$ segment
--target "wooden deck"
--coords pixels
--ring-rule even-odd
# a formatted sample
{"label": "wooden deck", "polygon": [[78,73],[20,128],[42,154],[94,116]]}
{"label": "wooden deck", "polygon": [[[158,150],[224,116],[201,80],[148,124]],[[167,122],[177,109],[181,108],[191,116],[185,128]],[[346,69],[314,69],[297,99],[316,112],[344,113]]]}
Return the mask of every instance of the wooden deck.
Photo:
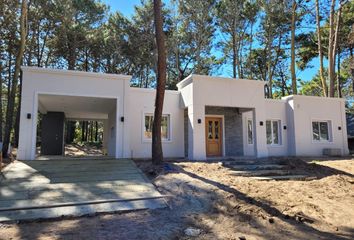
{"label": "wooden deck", "polygon": [[131,160],[109,159],[108,158],[96,159],[89,158],[83,159],[64,159],[37,160],[31,161],[18,161],[5,168],[0,178],[0,222],[18,220],[53,218],[64,216],[77,216],[102,212],[111,212],[127,210],[150,209],[166,207],[163,197],[147,179]]}

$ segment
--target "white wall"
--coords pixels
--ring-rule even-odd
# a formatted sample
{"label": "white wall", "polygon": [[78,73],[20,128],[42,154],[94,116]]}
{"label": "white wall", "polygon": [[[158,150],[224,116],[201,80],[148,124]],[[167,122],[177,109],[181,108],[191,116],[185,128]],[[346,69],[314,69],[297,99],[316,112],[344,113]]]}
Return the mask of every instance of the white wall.
{"label": "white wall", "polygon": [[[255,144],[254,142],[256,141],[255,137],[255,130],[254,132],[255,126],[255,122],[253,118],[253,110],[251,111],[243,112],[242,114],[243,132],[243,146],[244,156],[255,156]],[[253,143],[251,144],[248,143],[248,121],[249,119],[253,121]]]}
{"label": "white wall", "polygon": [[[270,99],[265,99],[266,116],[266,120],[280,120],[280,138],[281,140],[279,145],[267,145],[268,151],[268,155],[271,156],[287,156],[288,154],[288,127],[287,114],[286,110],[287,106],[286,101],[282,100]],[[286,130],[285,131],[284,126],[286,126]]]}
{"label": "white wall", "polygon": [[107,152],[109,156],[113,156],[113,158],[116,154],[117,142],[116,120],[117,116],[117,109],[116,107],[112,109],[112,111],[108,114],[107,127],[107,135],[108,133],[107,140]]}
{"label": "white wall", "polygon": [[[144,113],[154,113],[155,95],[156,94],[155,90],[150,89],[130,88],[129,91],[129,120],[130,152],[130,157],[135,158],[151,158],[151,140],[146,140],[143,135],[144,125]],[[162,144],[164,157],[169,158],[184,157],[184,113],[183,108],[180,107],[180,93],[176,91],[166,91],[164,101],[163,114],[170,114],[170,123],[171,137],[170,141],[163,141]]]}
{"label": "white wall", "polygon": [[[21,106],[19,146],[18,153],[18,159],[25,160],[35,159],[35,150],[37,123],[38,99],[38,94],[53,94],[58,95],[81,96],[95,97],[112,98],[118,99],[118,107],[119,111],[123,111],[124,107],[123,102],[124,94],[124,90],[129,83],[130,76],[106,74],[90,73],[83,72],[45,69],[30,67],[23,67],[23,80]],[[116,157],[123,157],[123,139],[117,139],[117,143],[122,147],[116,151]],[[117,125],[117,132],[123,133],[123,124]],[[32,117],[30,120],[26,118],[27,113],[31,113]],[[124,112],[118,112],[117,116],[124,115]],[[123,136],[122,134],[118,136]]]}
{"label": "white wall", "polygon": [[108,119],[106,119],[102,121],[103,123],[103,143],[102,141],[103,150],[105,151],[104,153],[108,154],[108,144],[109,130]]}
{"label": "white wall", "polygon": [[[201,160],[206,159],[205,132],[205,106],[237,107],[244,108],[251,108],[255,109],[253,118],[255,122],[255,133],[256,139],[255,144],[257,150],[255,154],[259,157],[264,157],[268,155],[268,150],[266,145],[265,126],[260,126],[259,121],[265,121],[264,92],[264,82],[252,80],[246,80],[225,78],[196,75],[192,75],[178,85],[180,92],[181,90],[184,105],[188,105],[189,127],[189,151],[188,158]],[[202,120],[201,124],[198,123],[198,119]],[[190,88],[193,89],[191,94]],[[189,99],[192,95],[193,99]]]}
{"label": "white wall", "polygon": [[[309,156],[322,155],[324,148],[339,148],[344,155],[349,153],[348,149],[346,123],[344,99],[332,98],[325,98],[305,96],[299,96],[297,95],[287,100],[293,99],[294,117],[295,144],[296,155],[300,156],[305,155]],[[312,122],[317,120],[321,120],[330,121],[331,125],[331,130],[332,140],[329,142],[319,142],[313,141],[312,132]],[[341,130],[337,129],[341,126]]]}
{"label": "white wall", "polygon": [[[170,115],[170,122],[171,140],[163,142],[164,157],[184,157],[184,109],[188,107],[188,159],[206,160],[205,131],[205,106],[211,106],[249,108],[254,110],[243,113],[243,117],[251,117],[254,122],[254,146],[244,146],[245,155],[261,157],[287,155],[322,155],[323,148],[341,148],[343,155],[348,153],[344,100],[340,99],[299,96],[291,96],[278,100],[270,100],[264,99],[264,82],[251,80],[243,80],[196,75],[192,75],[177,85],[180,91],[166,91],[163,112]],[[105,123],[106,138],[104,145],[108,144],[108,154],[117,157],[151,158],[151,141],[143,139],[144,113],[154,113],[155,90],[130,88],[129,84],[130,76],[32,68],[24,67],[23,72],[23,79],[18,157],[20,160],[34,159],[36,138],[38,102],[38,94],[46,94],[110,98],[117,99],[117,106],[109,114],[109,119]],[[332,141],[328,143],[319,143],[312,141],[312,120],[327,120],[331,122],[332,134]],[[267,119],[281,120],[281,146],[266,146],[266,123]],[[32,115],[31,119],[26,118],[27,113]],[[244,123],[244,137],[247,130]],[[202,123],[197,123],[200,118]],[[284,124],[288,129],[283,129]]]}

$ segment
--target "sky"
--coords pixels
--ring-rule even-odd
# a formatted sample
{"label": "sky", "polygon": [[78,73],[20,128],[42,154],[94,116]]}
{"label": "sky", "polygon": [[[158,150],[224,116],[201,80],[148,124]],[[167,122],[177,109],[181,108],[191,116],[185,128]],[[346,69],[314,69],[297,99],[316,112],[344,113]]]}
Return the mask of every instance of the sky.
{"label": "sky", "polygon": [[[131,17],[133,15],[134,11],[134,6],[136,5],[140,5],[140,0],[100,0],[110,6],[111,13],[112,12],[119,11],[127,17]],[[308,81],[312,79],[316,74],[319,67],[318,59],[314,58],[310,63],[309,65],[312,66],[303,71],[297,70],[296,74],[298,79],[299,78],[304,81]],[[230,71],[226,69],[224,73],[223,72],[219,73],[221,75],[230,77]]]}

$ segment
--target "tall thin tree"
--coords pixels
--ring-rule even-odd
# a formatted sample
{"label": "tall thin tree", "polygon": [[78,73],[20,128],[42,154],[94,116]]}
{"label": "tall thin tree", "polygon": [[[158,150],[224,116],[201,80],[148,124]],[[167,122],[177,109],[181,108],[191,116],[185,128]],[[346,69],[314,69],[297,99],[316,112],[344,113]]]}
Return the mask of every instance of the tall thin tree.
{"label": "tall thin tree", "polygon": [[27,0],[22,0],[21,8],[20,27],[20,41],[15,63],[15,70],[13,76],[8,102],[8,107],[6,113],[6,117],[4,137],[3,154],[4,157],[8,157],[7,156],[8,149],[11,138],[11,134],[13,126],[14,115],[15,103],[16,94],[18,85],[18,80],[19,78],[21,65],[25,48],[26,43],[26,39],[27,11]]}
{"label": "tall thin tree", "polygon": [[341,15],[342,7],[346,2],[346,0],[339,0],[339,6],[338,8],[336,22],[335,19],[335,10],[336,0],[332,0],[330,11],[329,24],[329,36],[328,57],[328,76],[330,84],[329,95],[330,97],[334,97],[335,93],[335,66],[336,58],[338,43],[339,40],[338,37],[340,26]]}
{"label": "tall thin tree", "polygon": [[334,42],[335,26],[334,20],[335,10],[336,0],[332,0],[331,3],[329,21],[329,31],[328,60],[328,69],[329,89],[329,95],[330,97],[334,97],[334,93],[335,91],[334,86],[335,78],[334,74],[335,68],[334,62],[335,60],[333,57]]}
{"label": "tall thin tree", "polygon": [[2,142],[3,136],[3,130],[2,132],[3,124],[3,116],[2,99],[2,89],[3,91],[2,86],[3,86],[2,75],[2,64],[0,61],[0,142]]}
{"label": "tall thin tree", "polygon": [[318,51],[320,67],[319,71],[321,83],[322,83],[323,95],[323,96],[327,97],[328,95],[328,90],[326,80],[324,76],[323,56],[322,43],[321,29],[320,20],[319,1],[320,0],[316,0],[315,2],[316,8],[316,19],[317,35],[317,39]]}
{"label": "tall thin tree", "polygon": [[292,9],[291,28],[291,64],[290,64],[292,84],[292,92],[293,94],[297,94],[297,84],[295,68],[295,37],[297,12],[297,4],[296,0],[293,0],[292,5]]}
{"label": "tall thin tree", "polygon": [[161,0],[154,0],[154,14],[155,32],[157,48],[157,52],[158,56],[157,59],[157,80],[156,93],[155,104],[154,119],[152,133],[152,160],[153,164],[158,164],[162,163],[163,159],[163,154],[161,138],[161,123],[163,107],[165,90],[166,80],[166,70],[167,66],[166,59],[165,36],[163,30],[163,20],[161,8],[162,8]]}
{"label": "tall thin tree", "polygon": [[[336,26],[334,34],[334,40],[332,52],[333,62],[333,70],[335,71],[335,67],[336,55],[337,53],[339,57],[339,35],[341,21],[342,9],[343,4],[345,4],[345,1],[342,1],[340,0],[339,5],[339,7],[337,13]],[[340,72],[337,72],[337,78],[336,76],[337,83],[338,97],[341,97],[340,86],[340,75],[339,77]],[[338,62],[340,62],[340,58],[338,58]],[[339,69],[340,71],[340,66]],[[333,73],[335,74],[335,72]]]}

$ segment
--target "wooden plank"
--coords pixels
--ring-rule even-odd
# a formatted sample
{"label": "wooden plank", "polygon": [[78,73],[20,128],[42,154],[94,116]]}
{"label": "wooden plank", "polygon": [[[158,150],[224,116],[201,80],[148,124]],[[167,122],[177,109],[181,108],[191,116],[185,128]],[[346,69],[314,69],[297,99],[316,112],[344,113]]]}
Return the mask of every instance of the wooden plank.
{"label": "wooden plank", "polygon": [[85,183],[86,182],[80,183],[67,183],[49,184],[45,184],[41,185],[37,184],[33,185],[25,182],[15,186],[15,187],[10,185],[6,185],[0,188],[0,193],[7,191],[8,192],[33,191],[41,191],[63,189],[84,189],[107,188],[115,188],[128,187],[126,188],[137,186],[154,186],[149,182],[138,180],[118,180],[116,181],[104,181]]}
{"label": "wooden plank", "polygon": [[289,170],[280,170],[274,169],[276,170],[263,170],[245,171],[232,171],[231,170],[230,175],[245,176],[259,176],[276,175],[287,175],[289,174]]}
{"label": "wooden plank", "polygon": [[92,160],[69,159],[65,160],[51,160],[47,161],[39,160],[21,160],[17,161],[20,162],[24,164],[33,165],[54,165],[58,164],[69,165],[79,165],[83,163],[86,164],[107,164],[105,163],[114,164],[132,164],[132,160],[119,160],[115,159],[111,160],[107,159],[108,160]]}
{"label": "wooden plank", "polygon": [[91,204],[82,205],[76,206],[69,206],[61,207],[36,209],[22,210],[12,211],[0,212],[0,222],[5,222],[17,220],[22,220],[45,219],[56,218],[64,216],[81,216],[95,213],[112,212],[132,210],[153,209],[162,208],[166,207],[165,199],[158,198],[160,199],[138,200],[134,201],[114,202]]}
{"label": "wooden plank", "polygon": [[272,164],[254,164],[248,165],[249,164],[245,165],[229,165],[231,166],[226,165],[224,166],[229,167],[235,170],[270,170],[279,169],[283,169],[287,167],[286,165]]}
{"label": "wooden plank", "polygon": [[11,179],[5,180],[0,183],[0,186],[4,186],[10,184],[10,185],[23,183],[25,181],[28,183],[38,184],[63,183],[68,183],[89,182],[106,181],[115,180],[113,181],[122,180],[144,180],[143,176],[139,174],[120,174],[122,175],[118,175],[96,176],[82,176],[62,177],[58,177],[48,178],[41,176],[37,176],[27,179]]}
{"label": "wooden plank", "polygon": [[65,195],[57,197],[50,197],[46,198],[40,197],[34,199],[26,200],[15,200],[17,201],[9,200],[0,200],[0,211],[8,210],[40,207],[53,207],[65,205],[75,205],[81,202],[88,203],[92,203],[100,201],[119,201],[129,199],[152,198],[161,197],[161,194],[155,190],[156,191],[142,192],[123,192],[119,194],[109,193],[102,194],[96,195],[88,193],[83,196],[77,195]]}
{"label": "wooden plank", "polygon": [[98,176],[113,175],[136,174],[141,174],[141,172],[136,169],[132,168],[128,169],[108,169],[105,171],[95,171],[91,169],[88,171],[80,171],[78,172],[74,170],[72,171],[64,171],[66,172],[60,171],[48,172],[44,171],[38,172],[32,172],[16,171],[12,173],[7,172],[4,176],[4,180],[13,179],[20,179],[24,178],[29,179],[33,177],[38,177],[40,176],[48,178],[66,177],[83,176]]}
{"label": "wooden plank", "polygon": [[113,166],[118,168],[119,167],[134,167],[134,164],[130,162],[124,163],[105,162],[101,161],[97,161],[97,163],[86,163],[82,161],[76,163],[70,162],[60,163],[62,162],[57,162],[49,164],[45,163],[33,163],[31,162],[25,163],[18,161],[16,161],[12,166],[16,166],[17,170],[19,168],[25,168],[46,169],[52,169],[63,168],[63,169],[71,167],[79,168],[82,167],[87,167],[91,168],[96,167]]}
{"label": "wooden plank", "polygon": [[[34,160],[29,160],[32,161],[65,161],[70,160],[68,161],[85,160],[85,161],[90,160],[128,160],[126,159],[117,159],[113,157],[109,156],[96,156],[92,155],[94,156],[39,156]],[[24,161],[26,161],[25,159]]]}
{"label": "wooden plank", "polygon": [[93,170],[100,171],[106,171],[111,169],[114,170],[123,170],[136,169],[132,166],[117,167],[108,165],[107,166],[103,166],[89,167],[85,166],[79,167],[75,167],[59,168],[61,167],[55,168],[50,167],[44,168],[36,168],[18,169],[14,169],[6,171],[4,171],[4,174],[12,173],[17,172],[26,172],[30,173],[39,172],[74,172],[95,171]]}
{"label": "wooden plank", "polygon": [[101,170],[103,171],[109,169],[133,169],[136,167],[132,166],[117,166],[106,164],[108,165],[103,165],[83,166],[68,166],[64,167],[62,166],[54,167],[56,166],[39,167],[35,167],[19,168],[8,170],[4,172],[24,171],[35,172],[35,171],[39,172],[44,171],[48,172],[55,171],[77,171],[96,170]]}
{"label": "wooden plank", "polygon": [[5,171],[14,171],[12,170],[19,171],[25,169],[45,170],[58,169],[68,169],[73,168],[77,169],[84,168],[108,168],[117,168],[130,167],[135,168],[135,166],[133,162],[116,163],[112,162],[97,161],[89,163],[82,161],[76,163],[68,161],[64,162],[53,162],[49,163],[43,162],[39,162],[25,161],[27,162],[20,161],[16,161],[5,169]]}
{"label": "wooden plank", "polygon": [[98,188],[94,187],[86,188],[59,188],[55,189],[35,190],[28,190],[18,191],[14,192],[8,189],[0,189],[0,201],[9,200],[22,200],[40,198],[62,197],[69,196],[67,197],[76,196],[85,196],[85,197],[94,195],[97,196],[103,194],[109,194],[107,193],[119,195],[126,192],[135,193],[140,193],[151,192],[156,191],[155,187],[152,184],[147,186],[145,185],[137,185],[123,186],[112,188],[113,187],[103,188]]}
{"label": "wooden plank", "polygon": [[302,180],[306,179],[310,180],[312,179],[316,179],[316,177],[310,177],[306,175],[284,175],[280,176],[271,176],[255,177],[251,177],[252,179],[259,180]]}
{"label": "wooden plank", "polygon": [[58,187],[64,187],[68,186],[81,187],[88,186],[86,187],[93,186],[101,186],[98,184],[102,184],[113,183],[112,187],[113,186],[121,186],[125,184],[131,185],[132,184],[150,184],[152,183],[148,183],[145,179],[130,179],[128,180],[118,180],[96,181],[87,182],[67,183],[46,183],[38,184],[34,182],[19,182],[15,187],[11,187],[13,186],[8,184],[1,185],[0,183],[0,189],[3,189],[10,186],[10,188],[14,190],[12,191],[27,189],[46,189],[55,186],[54,188]]}
{"label": "wooden plank", "polygon": [[29,167],[36,168],[44,169],[47,168],[60,168],[75,167],[79,167],[83,166],[86,167],[86,166],[90,167],[109,166],[121,167],[126,166],[132,166],[134,165],[130,162],[122,163],[107,162],[101,161],[86,163],[82,161],[76,163],[72,162],[62,162],[64,163],[58,162],[49,164],[45,163],[20,163],[22,164]]}

